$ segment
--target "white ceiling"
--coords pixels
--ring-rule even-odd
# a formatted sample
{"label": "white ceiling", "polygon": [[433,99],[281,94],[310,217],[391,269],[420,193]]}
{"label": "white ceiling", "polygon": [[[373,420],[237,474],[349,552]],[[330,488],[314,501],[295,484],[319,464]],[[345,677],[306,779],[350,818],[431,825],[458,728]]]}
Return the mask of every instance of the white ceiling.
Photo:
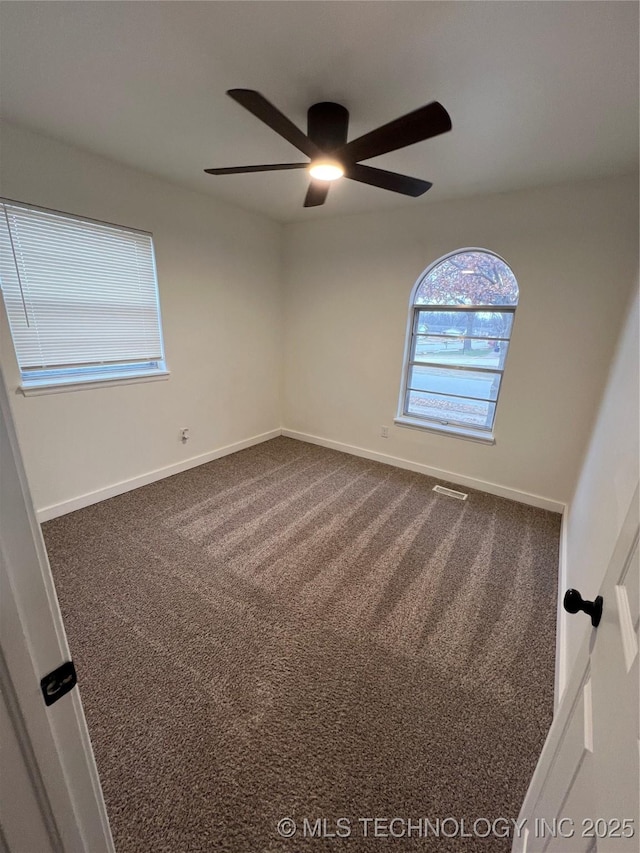
{"label": "white ceiling", "polygon": [[[504,190],[636,170],[638,161],[638,5],[634,2],[360,2],[263,2],[2,2],[0,43],[2,112],[5,119],[284,221],[429,203],[432,199]],[[227,88],[256,88],[305,130],[307,106],[321,100],[336,100],[351,110],[350,139],[432,100],[439,100],[451,114],[454,130],[442,136],[372,160],[367,163],[429,180],[435,185],[423,199],[415,200],[343,179],[333,186],[324,207],[303,210],[307,179],[305,171],[214,177],[202,174],[205,167],[298,161],[300,153],[225,95]]]}

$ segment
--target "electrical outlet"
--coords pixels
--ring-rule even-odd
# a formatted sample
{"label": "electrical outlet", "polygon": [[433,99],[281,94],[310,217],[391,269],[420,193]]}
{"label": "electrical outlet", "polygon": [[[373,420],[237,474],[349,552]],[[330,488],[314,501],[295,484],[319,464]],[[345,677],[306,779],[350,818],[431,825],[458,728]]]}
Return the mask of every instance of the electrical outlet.
{"label": "electrical outlet", "polygon": [[380,434],[382,438],[388,438],[389,436],[389,427],[387,426],[381,426],[380,430]]}
{"label": "electrical outlet", "polygon": [[189,432],[189,428],[182,428],[180,431],[181,436],[181,440],[183,444],[187,442],[189,440],[190,436]]}

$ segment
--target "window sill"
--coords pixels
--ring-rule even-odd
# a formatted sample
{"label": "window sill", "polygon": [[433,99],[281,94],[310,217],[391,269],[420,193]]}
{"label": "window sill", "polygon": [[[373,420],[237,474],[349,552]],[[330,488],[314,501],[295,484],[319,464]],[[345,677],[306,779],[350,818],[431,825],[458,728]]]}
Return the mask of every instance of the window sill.
{"label": "window sill", "polygon": [[461,427],[449,425],[438,425],[405,416],[399,416],[394,419],[394,423],[399,426],[409,428],[416,429],[442,435],[446,435],[487,445],[495,445],[496,441],[492,433],[478,431]]}
{"label": "window sill", "polygon": [[47,382],[43,379],[40,383],[25,384],[18,387],[17,391],[25,396],[33,396],[83,390],[87,390],[110,386],[126,385],[154,381],[165,380],[169,378],[169,371],[163,370],[157,372],[107,378],[99,378],[93,377],[85,379],[74,379],[65,381]]}

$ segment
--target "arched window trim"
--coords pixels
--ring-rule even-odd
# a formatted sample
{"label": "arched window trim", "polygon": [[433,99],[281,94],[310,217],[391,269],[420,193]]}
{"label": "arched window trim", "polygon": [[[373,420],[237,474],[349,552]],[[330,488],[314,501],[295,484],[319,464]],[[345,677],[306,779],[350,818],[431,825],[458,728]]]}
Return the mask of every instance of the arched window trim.
{"label": "arched window trim", "polygon": [[514,305],[476,306],[432,304],[416,304],[417,293],[421,285],[434,269],[451,258],[460,255],[475,252],[492,256],[504,264],[513,273],[512,268],[504,258],[494,251],[480,247],[467,247],[456,249],[441,256],[431,263],[418,277],[411,291],[406,331],[401,385],[397,416],[394,420],[396,425],[449,435],[486,444],[495,444],[494,428],[499,399],[508,353],[503,360],[501,368],[496,368],[495,372],[500,374],[500,387],[496,396],[493,422],[490,428],[449,423],[407,413],[409,374],[414,362],[412,358],[413,353],[417,313],[428,309],[458,311],[493,307],[501,312],[511,313],[513,317],[508,338],[510,344],[515,316],[519,300],[519,286],[518,299]]}

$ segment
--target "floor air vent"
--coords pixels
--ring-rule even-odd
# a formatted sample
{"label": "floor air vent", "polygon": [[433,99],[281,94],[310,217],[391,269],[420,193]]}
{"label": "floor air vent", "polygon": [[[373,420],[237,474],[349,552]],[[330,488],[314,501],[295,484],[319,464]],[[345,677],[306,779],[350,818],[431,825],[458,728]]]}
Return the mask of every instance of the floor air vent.
{"label": "floor air vent", "polygon": [[468,498],[468,494],[441,486],[437,485],[433,487],[433,491],[451,497],[461,500],[465,500]]}

